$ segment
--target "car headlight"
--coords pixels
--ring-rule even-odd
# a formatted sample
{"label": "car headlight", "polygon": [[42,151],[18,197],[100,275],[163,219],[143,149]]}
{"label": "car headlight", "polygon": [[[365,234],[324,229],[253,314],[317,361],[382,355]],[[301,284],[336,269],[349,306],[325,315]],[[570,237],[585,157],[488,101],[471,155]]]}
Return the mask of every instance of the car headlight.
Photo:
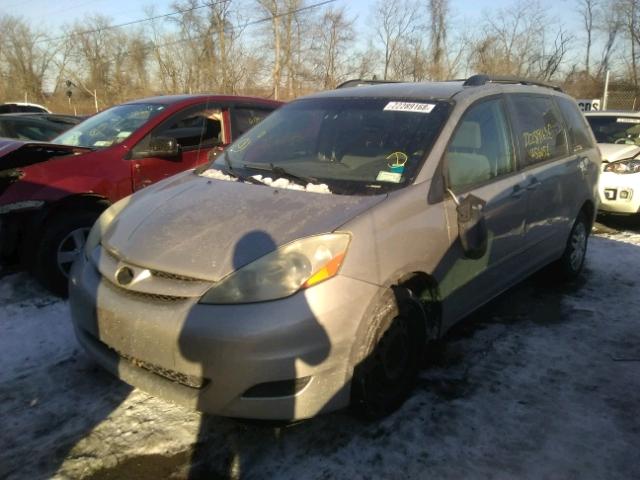
{"label": "car headlight", "polygon": [[617,161],[609,163],[604,167],[603,172],[611,172],[621,174],[627,174],[640,173],[640,159],[631,158]]}
{"label": "car headlight", "polygon": [[100,243],[103,235],[106,230],[113,221],[116,216],[124,209],[129,202],[130,197],[125,197],[112,205],[104,211],[96,221],[91,229],[89,234],[87,237],[84,248],[84,254],[87,259],[90,257],[91,253]]}
{"label": "car headlight", "polygon": [[235,271],[209,290],[202,298],[200,303],[211,304],[231,304],[259,302],[287,297],[302,289],[308,288],[332,277],[337,274],[345,256],[350,239],[349,233],[335,233],[304,238],[291,242]]}

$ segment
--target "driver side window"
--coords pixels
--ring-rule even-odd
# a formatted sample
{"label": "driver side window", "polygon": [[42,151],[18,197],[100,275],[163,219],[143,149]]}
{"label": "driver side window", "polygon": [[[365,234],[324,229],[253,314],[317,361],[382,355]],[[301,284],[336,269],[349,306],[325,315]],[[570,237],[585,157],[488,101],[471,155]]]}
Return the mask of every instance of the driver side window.
{"label": "driver side window", "polygon": [[150,140],[157,137],[165,137],[175,139],[182,151],[186,151],[217,146],[224,144],[223,119],[223,113],[221,108],[201,106],[196,109],[190,109],[174,115],[157,127],[133,148],[133,152],[147,151]]}
{"label": "driver side window", "polygon": [[448,147],[445,157],[448,185],[454,192],[463,190],[474,185],[483,183],[493,178],[510,173],[516,170],[514,151],[509,130],[508,122],[500,99],[492,99],[473,106],[464,114]]}

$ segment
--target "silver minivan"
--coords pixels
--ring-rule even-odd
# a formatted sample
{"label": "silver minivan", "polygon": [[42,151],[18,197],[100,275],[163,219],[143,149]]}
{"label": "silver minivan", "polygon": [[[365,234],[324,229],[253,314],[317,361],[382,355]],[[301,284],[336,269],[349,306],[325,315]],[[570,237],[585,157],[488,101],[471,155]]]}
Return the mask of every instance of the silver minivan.
{"label": "silver minivan", "polygon": [[427,347],[469,313],[540,268],[552,263],[558,274],[570,280],[581,272],[597,202],[597,182],[601,159],[593,137],[574,100],[551,86],[528,81],[476,75],[464,81],[364,85],[320,93],[295,100],[266,118],[205,167],[171,177],[113,205],[100,218],[89,235],[84,255],[74,263],[70,277],[71,310],[78,341],[97,361],[125,381],[158,396],[217,415],[266,419],[302,419],[350,405],[365,416],[378,417],[393,411],[409,395]]}

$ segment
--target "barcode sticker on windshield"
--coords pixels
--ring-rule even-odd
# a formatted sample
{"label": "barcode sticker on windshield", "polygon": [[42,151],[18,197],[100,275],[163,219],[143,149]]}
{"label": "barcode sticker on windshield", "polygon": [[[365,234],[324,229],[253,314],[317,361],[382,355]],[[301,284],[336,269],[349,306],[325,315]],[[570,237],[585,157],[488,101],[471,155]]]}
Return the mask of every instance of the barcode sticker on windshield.
{"label": "barcode sticker on windshield", "polygon": [[624,118],[618,117],[616,120],[617,123],[627,123],[640,124],[640,118]]}
{"label": "barcode sticker on windshield", "polygon": [[383,110],[388,111],[400,111],[411,112],[424,113],[428,114],[435,108],[435,104],[427,103],[408,102],[404,102],[392,101],[385,106]]}

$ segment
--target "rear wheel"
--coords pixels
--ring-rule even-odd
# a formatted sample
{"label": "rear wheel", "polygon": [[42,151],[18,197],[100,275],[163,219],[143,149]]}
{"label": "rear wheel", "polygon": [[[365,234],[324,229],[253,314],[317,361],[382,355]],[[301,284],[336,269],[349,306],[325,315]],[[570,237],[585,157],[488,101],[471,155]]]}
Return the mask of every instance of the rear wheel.
{"label": "rear wheel", "polygon": [[586,255],[590,227],[590,223],[584,213],[580,212],[573,225],[562,257],[556,262],[555,267],[558,274],[565,280],[572,280],[578,277],[582,271]]}
{"label": "rear wheel", "polygon": [[56,295],[66,297],[68,293],[68,278],[71,266],[77,257],[82,254],[87,237],[91,228],[99,216],[99,212],[89,211],[76,211],[63,215],[57,215],[48,221],[36,252],[36,256],[33,266],[33,272],[35,276],[43,286]]}
{"label": "rear wheel", "polygon": [[408,397],[415,383],[423,359],[425,342],[425,329],[422,312],[419,303],[405,291],[397,290],[394,297],[393,292],[381,304],[374,316],[367,341],[366,353],[363,360],[355,367],[352,383],[351,405],[356,414],[371,419],[384,417],[398,408]]}

